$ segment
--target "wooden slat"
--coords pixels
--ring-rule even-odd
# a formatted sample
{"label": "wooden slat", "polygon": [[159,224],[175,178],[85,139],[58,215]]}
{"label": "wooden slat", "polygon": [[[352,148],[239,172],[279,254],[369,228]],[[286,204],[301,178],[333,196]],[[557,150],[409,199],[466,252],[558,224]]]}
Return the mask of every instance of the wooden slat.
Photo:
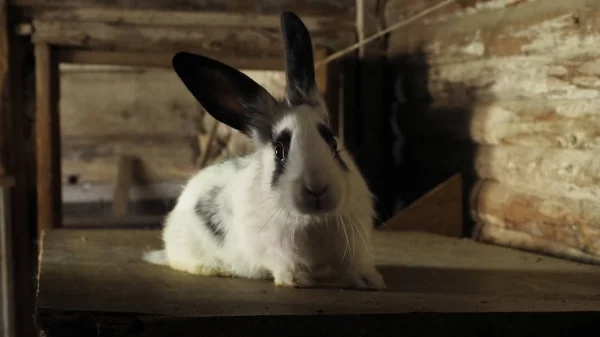
{"label": "wooden slat", "polygon": [[451,19],[427,24],[416,22],[390,35],[388,53],[391,58],[403,54],[411,54],[423,52],[429,64],[450,63],[462,61],[471,61],[495,57],[518,56],[525,53],[529,56],[538,55],[547,55],[560,56],[564,54],[580,52],[579,47],[593,52],[598,37],[599,3],[592,0],[555,1],[549,0],[538,0],[534,1],[523,1],[514,6],[478,12],[472,15],[455,16]]}
{"label": "wooden slat", "polygon": [[58,117],[58,94],[59,88],[58,65],[49,45],[43,43],[35,45],[36,75],[36,144],[37,166],[37,194],[38,216],[38,231],[54,229],[61,226],[61,177],[60,154],[60,129]]}
{"label": "wooden slat", "polygon": [[[280,29],[260,29],[216,27],[207,28],[172,26],[136,25],[114,24],[99,22],[49,21],[34,19],[33,23],[34,27],[33,41],[47,43],[55,46],[104,50],[115,50],[133,52],[151,52],[172,53],[184,50],[188,50],[210,55],[229,55],[230,59],[237,58],[280,57],[283,52]],[[335,49],[348,44],[354,39],[354,33],[345,31],[321,32],[312,33],[312,39],[315,46]]]}
{"label": "wooden slat", "polygon": [[138,0],[131,1],[127,0],[120,0],[107,2],[99,0],[10,0],[11,5],[39,8],[71,9],[76,8],[100,8],[154,10],[193,11],[226,12],[244,14],[278,14],[284,10],[294,10],[300,15],[329,15],[346,16],[353,19],[354,9],[354,0],[285,0],[279,1],[267,0],[245,1],[226,1],[200,0],[160,0],[156,1]]}
{"label": "wooden slat", "polygon": [[408,113],[400,114],[401,124],[406,135],[414,139],[433,141],[470,141],[485,145],[514,145],[541,148],[562,148],[596,150],[600,148],[600,102],[595,99],[581,99],[551,100],[535,99],[533,100],[501,100],[468,104],[447,104],[441,103],[428,106],[424,105],[411,107]]}
{"label": "wooden slat", "polygon": [[[187,11],[170,11],[166,13],[162,10],[119,9],[109,8],[87,8],[83,7],[54,10],[43,10],[35,13],[35,17],[42,20],[57,21],[102,22],[112,24],[147,25],[166,26],[175,27],[179,26],[204,28],[217,27],[245,28],[250,29],[261,28],[280,29],[280,13],[270,14],[225,12]],[[335,13],[329,16],[319,12],[316,16],[310,15],[302,15],[301,18],[309,31],[354,31],[355,27],[353,18],[343,13]]]}
{"label": "wooden slat", "polygon": [[[67,48],[62,48],[57,52],[60,62],[76,64],[124,65],[129,66],[134,66],[164,68],[171,68],[174,52],[146,52],[90,50]],[[238,69],[265,70],[283,70],[283,62],[281,57],[233,57],[229,55],[206,54],[206,56],[217,59],[221,62],[228,64]],[[204,54],[204,50],[195,51],[193,46],[185,49],[190,52],[196,52]]]}
{"label": "wooden slat", "polygon": [[[69,317],[87,318],[95,326],[95,319],[106,318],[99,326],[114,329],[129,329],[129,324],[109,324],[125,320],[131,315],[143,323],[153,315],[176,317],[181,324],[192,323],[196,319],[213,317],[216,330],[234,322],[224,318],[257,319],[264,314],[281,321],[287,317],[304,317],[308,322],[322,316],[332,319],[337,315],[346,315],[359,319],[365,315],[395,315],[397,319],[415,312],[450,314],[447,319],[457,319],[458,313],[501,313],[554,312],[557,320],[561,313],[575,311],[599,311],[600,299],[597,295],[600,281],[600,268],[529,253],[482,244],[468,240],[415,232],[397,232],[377,231],[373,237],[373,246],[377,264],[388,284],[387,291],[372,292],[332,289],[286,289],[275,287],[270,280],[253,281],[236,278],[199,277],[143,262],[140,255],[147,250],[161,247],[160,230],[55,230],[44,235],[39,280],[38,321],[43,328],[68,328]],[[289,335],[285,330],[278,330],[278,334]]]}
{"label": "wooden slat", "polygon": [[140,173],[136,178],[144,182],[153,182],[177,179],[187,179],[196,171],[196,163],[198,152],[196,137],[178,137],[174,135],[168,135],[164,137],[154,137],[138,136],[126,137],[113,135],[104,137],[63,137],[62,142],[61,170],[62,176],[62,181],[67,181],[69,176],[74,175],[82,182],[114,182],[117,178],[115,168],[118,163],[118,158],[124,154],[138,158],[141,168]]}
{"label": "wooden slat", "polygon": [[527,242],[514,242],[511,246],[526,249],[535,250],[565,258],[571,258],[590,263],[600,264],[600,211],[597,206],[597,202],[593,201],[556,196],[539,195],[517,187],[488,180],[480,180],[473,189],[471,196],[471,210],[472,214],[481,227],[476,235],[481,236],[484,241],[506,244],[501,237],[485,237],[488,227],[521,234],[531,237]]}

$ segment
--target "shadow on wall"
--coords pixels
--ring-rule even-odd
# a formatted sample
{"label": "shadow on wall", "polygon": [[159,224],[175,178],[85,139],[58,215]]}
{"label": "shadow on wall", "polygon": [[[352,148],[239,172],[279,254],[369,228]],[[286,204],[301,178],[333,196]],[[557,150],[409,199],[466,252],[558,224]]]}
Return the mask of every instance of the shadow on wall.
{"label": "shadow on wall", "polygon": [[432,73],[424,53],[420,52],[415,54],[397,55],[389,60],[389,67],[387,85],[394,90],[391,99],[390,127],[391,129],[389,142],[392,144],[391,161],[385,164],[393,168],[389,184],[394,188],[385,196],[392,201],[395,212],[409,205],[431,189],[457,172],[463,175],[463,235],[470,236],[474,226],[469,210],[469,193],[476,180],[474,161],[477,147],[470,139],[470,127],[473,116],[473,109],[477,100],[475,89],[456,82],[436,83],[433,89],[430,80]]}

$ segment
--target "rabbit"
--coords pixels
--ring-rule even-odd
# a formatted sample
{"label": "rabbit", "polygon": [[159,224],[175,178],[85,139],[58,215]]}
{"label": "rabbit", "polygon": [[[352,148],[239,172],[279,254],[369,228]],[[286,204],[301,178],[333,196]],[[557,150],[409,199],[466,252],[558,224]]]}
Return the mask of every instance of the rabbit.
{"label": "rabbit", "polygon": [[164,249],[144,253],[145,261],[196,275],[272,280],[275,286],[309,288],[330,282],[352,289],[383,290],[387,285],[374,264],[371,246],[371,236],[374,225],[374,197],[353,159],[340,145],[329,126],[328,112],[316,84],[311,37],[302,20],[292,12],[282,12],[281,17],[286,82],[285,98],[277,100],[250,78],[236,69],[207,57],[181,51],[172,58],[172,67],[187,89],[214,118],[251,138],[255,148],[251,154],[225,159],[202,169],[187,182],[173,209],[166,215],[162,232]]}

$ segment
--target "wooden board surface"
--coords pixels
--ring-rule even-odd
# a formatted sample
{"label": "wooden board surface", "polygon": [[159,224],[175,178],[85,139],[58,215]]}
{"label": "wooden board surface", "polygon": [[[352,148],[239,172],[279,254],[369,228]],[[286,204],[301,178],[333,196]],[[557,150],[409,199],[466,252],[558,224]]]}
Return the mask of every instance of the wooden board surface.
{"label": "wooden board surface", "polygon": [[459,313],[600,311],[600,268],[478,243],[466,240],[414,232],[382,232],[375,235],[374,244],[378,264],[389,286],[387,291],[379,292],[327,289],[288,289],[274,287],[270,281],[252,281],[233,278],[211,278],[195,276],[144,263],[140,258],[143,251],[160,246],[159,232],[152,230],[72,230],[58,229],[44,234],[39,277],[38,314],[41,325],[68,312],[84,312],[159,315],[183,318],[215,316],[296,315],[321,315],[396,314],[418,312]]}
{"label": "wooden board surface", "polygon": [[42,7],[51,8],[98,8],[131,9],[172,10],[247,13],[278,14],[283,10],[293,9],[300,14],[308,15],[312,14],[345,16],[349,18],[354,16],[354,0],[283,0],[225,1],[203,0],[162,0],[158,1],[138,0],[133,1],[127,0],[106,1],[92,0],[9,0],[10,5],[38,8]]}

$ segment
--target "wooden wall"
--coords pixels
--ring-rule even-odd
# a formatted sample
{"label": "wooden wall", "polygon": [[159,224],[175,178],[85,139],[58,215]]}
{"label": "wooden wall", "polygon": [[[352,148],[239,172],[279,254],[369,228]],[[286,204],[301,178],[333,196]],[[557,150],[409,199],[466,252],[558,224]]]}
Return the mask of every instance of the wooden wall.
{"label": "wooden wall", "polygon": [[[492,0],[482,4],[466,4],[465,8],[446,8],[411,26],[393,33],[389,38],[388,55],[400,76],[404,76],[404,89],[407,97],[400,113],[415,165],[425,172],[460,170],[474,179],[469,186],[469,212],[475,224],[472,234],[482,241],[522,248],[590,262],[600,262],[600,99],[600,2],[591,0],[555,1],[551,0],[517,1]],[[386,18],[388,23],[409,14],[399,8],[403,1],[389,1]]]}
{"label": "wooden wall", "polygon": [[[124,155],[131,156],[137,159],[134,171],[134,187],[130,194],[132,198],[162,199],[175,198],[180,190],[179,186],[198,169],[198,160],[206,148],[210,132],[215,121],[196,101],[173,71],[169,69],[103,66],[61,65],[61,78],[60,117],[61,123],[63,195],[65,202],[87,202],[112,199],[119,158]],[[243,154],[251,150],[252,145],[246,136],[220,123],[216,133],[215,147],[210,154],[208,163],[230,154]],[[282,96],[285,82],[282,71],[244,71],[276,96]]]}

